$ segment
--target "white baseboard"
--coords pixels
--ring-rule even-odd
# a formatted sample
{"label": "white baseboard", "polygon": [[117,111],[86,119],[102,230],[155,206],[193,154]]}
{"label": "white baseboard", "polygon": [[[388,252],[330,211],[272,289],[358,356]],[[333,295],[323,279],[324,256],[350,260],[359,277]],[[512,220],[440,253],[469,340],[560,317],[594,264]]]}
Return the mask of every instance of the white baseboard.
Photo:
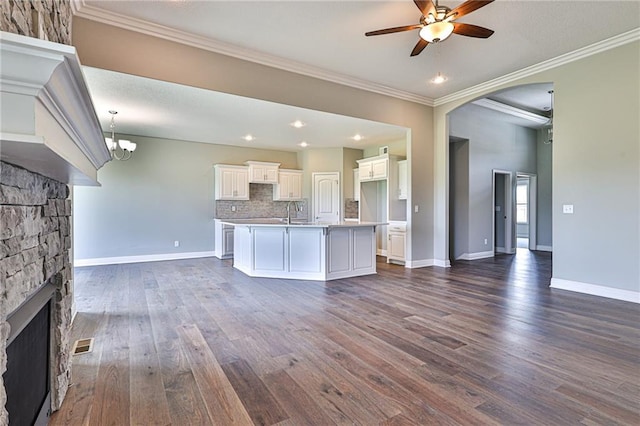
{"label": "white baseboard", "polygon": [[550,287],[552,288],[570,291],[620,300],[636,303],[640,303],[640,292],[637,292],[609,287],[562,279],[552,278]]}
{"label": "white baseboard", "polygon": [[[466,253],[465,253],[455,259],[459,260],[475,260],[487,258],[494,257],[494,252],[492,251],[484,251],[486,252]],[[498,249],[497,247],[496,252]]]}
{"label": "white baseboard", "polygon": [[433,266],[444,267],[451,267],[451,264],[449,260],[431,259],[420,259],[422,260],[406,261],[405,264],[405,268],[417,268]]}
{"label": "white baseboard", "polygon": [[383,249],[377,249],[376,255],[379,256],[386,257],[387,255],[387,250]]}
{"label": "white baseboard", "polygon": [[74,267],[93,266],[117,264],[137,263],[158,261],[173,260],[187,259],[209,257],[213,257],[215,252],[213,251],[207,251],[203,252],[192,252],[174,253],[145,255],[129,256],[115,257],[97,258],[83,259],[74,259]]}
{"label": "white baseboard", "polygon": [[495,250],[496,253],[499,253],[508,254],[508,250],[507,252],[506,248],[502,247],[496,247]]}
{"label": "white baseboard", "polygon": [[552,246],[541,245],[537,245],[536,248],[537,252],[538,251],[552,252]]}

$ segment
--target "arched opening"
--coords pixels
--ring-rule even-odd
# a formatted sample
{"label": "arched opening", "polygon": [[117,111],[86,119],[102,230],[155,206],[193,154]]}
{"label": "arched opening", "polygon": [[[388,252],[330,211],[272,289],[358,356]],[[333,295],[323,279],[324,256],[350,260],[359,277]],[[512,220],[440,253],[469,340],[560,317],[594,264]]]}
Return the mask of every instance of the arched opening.
{"label": "arched opening", "polygon": [[449,219],[448,236],[450,261],[480,259],[505,254],[516,254],[519,246],[525,250],[552,251],[551,192],[552,131],[552,83],[538,83],[512,87],[486,95],[462,105],[449,113],[449,156]]}

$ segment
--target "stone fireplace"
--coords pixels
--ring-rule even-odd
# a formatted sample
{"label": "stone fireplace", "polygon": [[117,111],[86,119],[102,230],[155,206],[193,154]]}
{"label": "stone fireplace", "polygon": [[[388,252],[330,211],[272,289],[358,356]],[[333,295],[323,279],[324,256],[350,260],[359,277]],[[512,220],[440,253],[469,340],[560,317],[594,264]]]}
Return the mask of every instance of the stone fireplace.
{"label": "stone fireplace", "polygon": [[[49,378],[52,407],[57,409],[64,398],[70,377],[69,335],[71,323],[72,293],[72,276],[69,252],[71,245],[70,227],[71,203],[67,185],[4,162],[0,162],[0,273],[2,277],[3,287],[0,293],[0,373],[4,373],[7,363],[7,345],[14,328],[28,326],[24,322],[29,320],[43,307],[28,303],[48,284],[52,288],[50,341],[52,350],[50,360]],[[7,397],[4,386],[0,386],[0,403],[5,406]],[[0,423],[7,414],[1,413]],[[20,324],[16,318],[25,318]],[[15,321],[9,326],[11,317]]]}
{"label": "stone fireplace", "polygon": [[[73,185],[97,185],[97,170],[111,159],[91,100],[74,47],[2,31],[0,35],[0,106],[3,112],[0,116],[0,426],[6,426],[11,420],[11,409],[27,414],[27,421],[15,414],[14,419],[21,424],[33,422],[31,408],[25,409],[22,404],[33,392],[24,390],[25,377],[29,376],[38,392],[32,399],[40,402],[44,388],[49,395],[43,402],[45,412],[59,408],[65,396],[71,375],[70,364],[70,337],[73,303],[71,197]],[[14,8],[11,17],[27,8],[23,2],[12,1],[1,6]],[[26,341],[26,349],[20,347]]]}

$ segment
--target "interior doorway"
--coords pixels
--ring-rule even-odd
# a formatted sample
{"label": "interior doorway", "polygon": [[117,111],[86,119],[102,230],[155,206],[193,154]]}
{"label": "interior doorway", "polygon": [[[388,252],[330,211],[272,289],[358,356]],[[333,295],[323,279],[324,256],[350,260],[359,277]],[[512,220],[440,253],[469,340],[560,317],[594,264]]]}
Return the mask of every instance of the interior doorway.
{"label": "interior doorway", "polygon": [[515,199],[516,209],[516,226],[517,248],[532,250],[536,250],[537,244],[537,177],[535,174],[521,173],[517,173],[516,182],[516,195]]}
{"label": "interior doorway", "polygon": [[335,222],[340,220],[340,176],[339,172],[329,172],[325,173],[313,173],[312,200],[313,198],[313,220],[323,222]]}
{"label": "interior doorway", "polygon": [[493,197],[493,250],[495,254],[515,254],[515,235],[513,223],[513,211],[514,187],[512,183],[512,173],[509,171],[493,169]]}

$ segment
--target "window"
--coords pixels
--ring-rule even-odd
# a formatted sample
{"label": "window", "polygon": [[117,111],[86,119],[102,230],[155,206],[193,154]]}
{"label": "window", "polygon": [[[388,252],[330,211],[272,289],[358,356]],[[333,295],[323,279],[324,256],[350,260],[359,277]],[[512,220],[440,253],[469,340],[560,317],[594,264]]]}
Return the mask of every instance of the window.
{"label": "window", "polygon": [[518,182],[516,189],[516,206],[517,210],[516,215],[517,223],[522,224],[528,224],[528,182]]}

